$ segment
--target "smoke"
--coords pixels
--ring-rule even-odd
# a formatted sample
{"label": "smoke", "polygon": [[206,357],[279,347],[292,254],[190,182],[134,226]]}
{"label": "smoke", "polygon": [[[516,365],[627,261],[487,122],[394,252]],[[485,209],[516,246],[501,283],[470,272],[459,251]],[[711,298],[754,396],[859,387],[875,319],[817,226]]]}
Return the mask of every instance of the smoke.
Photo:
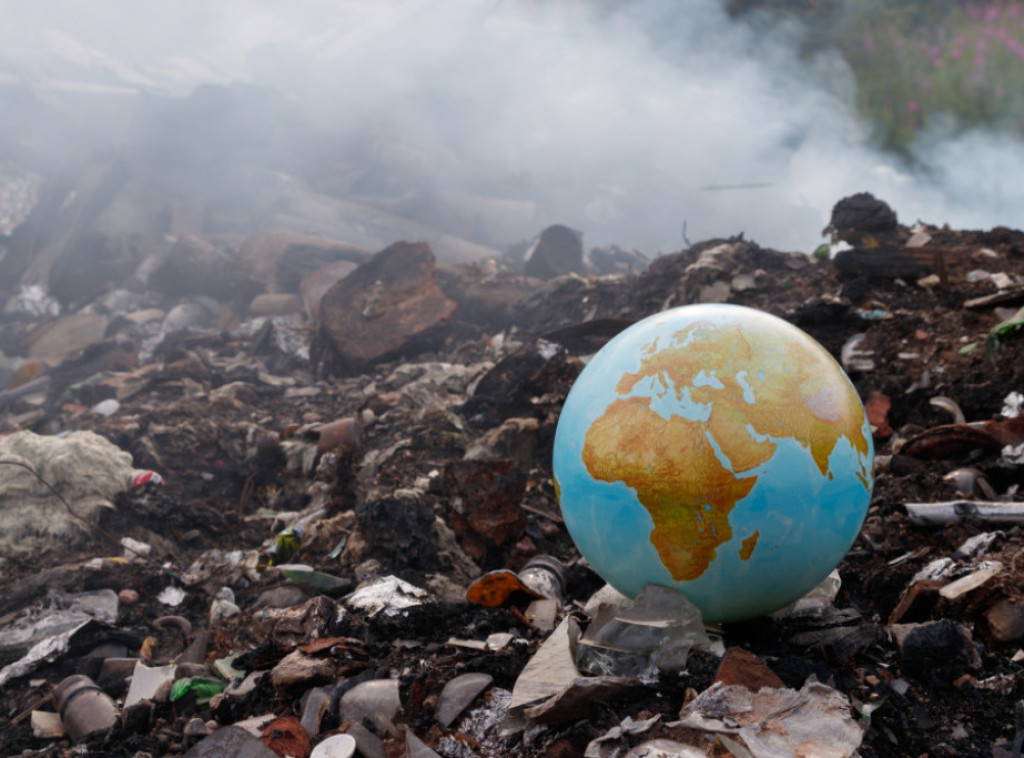
{"label": "smoke", "polygon": [[[365,199],[439,229],[502,248],[557,222],[581,229],[588,246],[611,243],[653,254],[677,249],[690,240],[743,233],[765,246],[807,251],[817,246],[833,204],[847,194],[868,190],[890,203],[905,223],[919,220],[965,227],[1022,226],[1022,190],[1012,179],[1024,165],[1024,148],[1017,140],[996,134],[929,132],[915,145],[913,167],[873,147],[852,106],[852,76],[838,54],[820,54],[809,62],[796,56],[797,26],[729,19],[718,0],[557,3],[489,0],[314,0],[285,4],[261,0],[189,0],[143,4],[120,0],[40,0],[31,4],[0,0],[0,89],[24,88],[71,118],[93,147],[124,147],[146,155],[150,169],[179,175],[194,167],[208,191],[252,193],[251,176],[234,164],[259,154],[262,165],[311,191]],[[270,107],[247,107],[220,136],[204,134],[205,120],[173,113],[173,102],[192,97],[197,86],[235,83],[267,87]],[[70,150],[65,132],[24,123],[13,144],[30,145],[37,155]],[[171,143],[174,161],[161,165]],[[51,147],[41,135],[57,132]]]}

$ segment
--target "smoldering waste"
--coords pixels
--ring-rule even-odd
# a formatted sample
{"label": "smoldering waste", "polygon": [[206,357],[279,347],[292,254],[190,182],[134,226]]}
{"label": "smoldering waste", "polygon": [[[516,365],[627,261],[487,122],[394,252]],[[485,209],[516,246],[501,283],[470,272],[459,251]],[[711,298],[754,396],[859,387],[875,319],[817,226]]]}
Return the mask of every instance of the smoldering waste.
{"label": "smoldering waste", "polygon": [[[22,270],[4,281],[0,409],[0,552],[6,590],[0,598],[0,746],[4,755],[113,755],[616,756],[665,755],[1020,755],[1024,614],[1020,485],[1024,453],[1024,233],[1014,230],[969,231],[901,226],[877,199],[859,195],[838,203],[830,231],[849,248],[832,256],[774,251],[740,238],[712,240],[648,261],[636,254],[560,254],[554,246],[580,240],[564,227],[540,236],[533,265],[521,255],[440,265],[427,244],[398,242],[379,250],[282,230],[244,237],[182,236],[159,262],[118,237],[80,239],[73,264],[57,243],[6,263]],[[843,363],[867,407],[877,449],[876,484],[868,521],[837,572],[806,599],[769,618],[707,630],[681,594],[655,588],[634,602],[611,593],[579,557],[560,517],[549,464],[559,408],[586,358],[628,324],[665,308],[695,302],[733,302],[772,312],[809,332]],[[635,625],[661,629],[653,646]]]}

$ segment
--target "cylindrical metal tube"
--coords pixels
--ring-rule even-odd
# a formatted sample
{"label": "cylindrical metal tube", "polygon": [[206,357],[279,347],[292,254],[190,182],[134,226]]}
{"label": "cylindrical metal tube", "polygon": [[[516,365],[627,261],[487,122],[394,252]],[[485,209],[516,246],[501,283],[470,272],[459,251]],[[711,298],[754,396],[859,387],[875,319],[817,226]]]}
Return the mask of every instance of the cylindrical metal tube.
{"label": "cylindrical metal tube", "polygon": [[94,734],[108,730],[116,723],[118,716],[117,709],[112,699],[101,690],[89,677],[82,675],[72,675],[61,681],[54,692],[54,701],[69,736],[77,743]]}
{"label": "cylindrical metal tube", "polygon": [[531,589],[545,597],[560,601],[564,599],[566,590],[564,566],[559,560],[549,555],[540,554],[530,559],[518,573],[520,580]]}

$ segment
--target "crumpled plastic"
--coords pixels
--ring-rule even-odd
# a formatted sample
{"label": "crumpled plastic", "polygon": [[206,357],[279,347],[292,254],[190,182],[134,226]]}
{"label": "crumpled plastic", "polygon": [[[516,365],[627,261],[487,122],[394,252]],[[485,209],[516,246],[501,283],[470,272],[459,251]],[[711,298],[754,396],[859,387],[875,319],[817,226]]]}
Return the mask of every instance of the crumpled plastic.
{"label": "crumpled plastic", "polygon": [[700,610],[676,589],[648,582],[631,604],[625,607],[601,606],[576,646],[576,664],[582,673],[593,675],[618,676],[653,676],[660,672],[667,673],[681,671],[691,648],[710,649],[711,641],[705,630]]}
{"label": "crumpled plastic", "polygon": [[800,690],[765,687],[755,692],[742,685],[725,685],[717,682],[682,709],[680,720],[668,726],[694,729],[715,734],[736,736],[754,758],[789,758],[800,755],[826,756],[830,758],[844,758],[854,755],[863,740],[863,731],[850,715],[850,701],[844,694],[824,684],[811,680]]}
{"label": "crumpled plastic", "polygon": [[372,616],[382,611],[387,615],[394,615],[404,609],[421,604],[428,592],[395,576],[387,576],[370,585],[357,590],[344,598],[345,604],[350,607],[365,610]]}
{"label": "crumpled plastic", "polygon": [[72,544],[84,534],[83,523],[96,523],[103,508],[112,509],[115,497],[126,489],[134,469],[131,455],[93,432],[77,431],[62,437],[39,435],[29,431],[21,431],[0,438],[0,460],[12,462],[0,466],[0,558],[40,548]]}

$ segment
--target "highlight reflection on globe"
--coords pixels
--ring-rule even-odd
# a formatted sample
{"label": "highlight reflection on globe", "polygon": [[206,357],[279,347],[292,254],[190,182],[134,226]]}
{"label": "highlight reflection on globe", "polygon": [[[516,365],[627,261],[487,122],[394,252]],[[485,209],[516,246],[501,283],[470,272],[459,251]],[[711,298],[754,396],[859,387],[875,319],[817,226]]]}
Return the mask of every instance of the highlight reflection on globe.
{"label": "highlight reflection on globe", "polygon": [[767,614],[804,595],[838,565],[860,531],[871,496],[873,447],[865,410],[852,384],[830,354],[806,333],[774,316],[738,305],[683,306],[645,319],[616,336],[586,366],[566,399],[556,433],[553,465],[563,516],[578,549],[609,584],[633,597],[647,581],[677,587],[699,608],[708,622],[734,621]]}

